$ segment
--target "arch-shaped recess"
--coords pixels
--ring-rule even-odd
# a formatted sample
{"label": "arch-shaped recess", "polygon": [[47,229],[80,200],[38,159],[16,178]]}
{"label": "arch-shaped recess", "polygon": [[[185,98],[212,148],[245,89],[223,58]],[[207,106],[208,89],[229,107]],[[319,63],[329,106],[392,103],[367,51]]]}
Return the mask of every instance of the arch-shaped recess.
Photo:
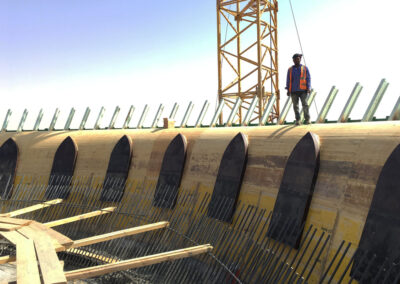
{"label": "arch-shaped recess", "polygon": [[132,156],[132,142],[131,138],[126,135],[123,135],[114,147],[110,157],[101,195],[100,199],[101,201],[120,202],[123,196],[125,187],[126,180],[129,172],[129,169]]}
{"label": "arch-shaped recess", "polygon": [[78,150],[76,145],[72,138],[69,135],[60,145],[57,150],[54,156],[53,163],[50,175],[48,186],[45,195],[47,199],[51,199],[58,198],[66,199],[70,192],[70,186],[74,171],[77,155]]}
{"label": "arch-shaped recess", "polygon": [[153,204],[158,207],[165,208],[173,208],[175,205],[182,176],[186,157],[187,145],[186,137],[179,133],[170,143],[164,155],[157,185],[155,191]]}
{"label": "arch-shaped recess", "polygon": [[[399,262],[392,259],[397,256],[400,249],[400,193],[400,145],[398,145],[387,159],[380,173],[367,217],[359,244],[359,247],[363,253],[368,252],[370,256],[365,258],[360,253],[356,254],[352,268],[351,274],[356,280],[360,280],[361,275],[353,275],[355,266],[358,271],[365,271],[365,267],[369,265],[368,271],[371,273],[368,276],[364,275],[365,284],[370,282],[374,277],[385,260],[385,256],[390,261]],[[368,263],[373,255],[377,256],[372,263]],[[381,279],[376,279],[378,283]]]}
{"label": "arch-shaped recess", "polygon": [[268,236],[282,242],[286,243],[294,248],[298,249],[303,229],[303,224],[307,216],[315,185],[318,174],[319,166],[319,156],[320,148],[318,135],[308,132],[300,140],[293,149],[287,161],[274,208],[272,217],[268,232]]}
{"label": "arch-shaped recess", "polygon": [[18,158],[18,147],[16,143],[13,138],[9,138],[8,140],[4,142],[0,148],[0,194],[2,199],[9,199],[12,194],[12,187],[14,182]]}
{"label": "arch-shaped recess", "polygon": [[243,133],[239,133],[231,140],[224,153],[221,161],[212,195],[208,208],[208,216],[214,218],[227,222],[231,222],[239,195],[242,182],[247,163],[248,145],[247,137]]}

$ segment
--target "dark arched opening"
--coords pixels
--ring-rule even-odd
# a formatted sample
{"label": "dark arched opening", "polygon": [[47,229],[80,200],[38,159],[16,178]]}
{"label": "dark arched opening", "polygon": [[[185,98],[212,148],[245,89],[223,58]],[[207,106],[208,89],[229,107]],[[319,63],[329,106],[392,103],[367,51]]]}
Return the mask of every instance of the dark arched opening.
{"label": "dark arched opening", "polygon": [[187,144],[186,139],[182,134],[178,134],[170,143],[164,155],[159,177],[155,191],[154,199],[153,204],[158,207],[165,208],[173,208],[175,205],[182,176],[186,157]]}
{"label": "dark arched opening", "polygon": [[279,190],[275,204],[271,221],[269,228],[268,235],[276,240],[287,244],[297,249],[299,246],[304,223],[307,216],[315,185],[318,174],[319,166],[319,155],[320,149],[318,136],[308,131],[296,145],[292,151],[287,161]]}
{"label": "dark arched opening", "polygon": [[129,171],[130,164],[132,155],[132,142],[129,136],[124,135],[117,143],[114,147],[112,153],[111,153],[107,170],[100,199],[101,201],[116,202],[120,202],[123,196],[126,182]]}
{"label": "dark arched opening", "polygon": [[227,222],[231,222],[239,195],[242,182],[246,167],[248,150],[248,142],[246,136],[239,132],[231,141],[227,147],[223,155],[218,172],[216,181],[208,209],[208,216]]}
{"label": "dark arched opening", "polygon": [[0,190],[2,199],[9,199],[12,194],[13,183],[14,183],[17,164],[18,158],[18,147],[13,138],[9,138],[0,148]]}
{"label": "dark arched opening", "polygon": [[59,198],[66,199],[70,193],[71,187],[71,183],[74,171],[77,155],[78,150],[76,145],[72,138],[68,136],[60,145],[57,150],[54,156],[53,163],[50,175],[48,186],[45,195],[47,199],[52,199]]}

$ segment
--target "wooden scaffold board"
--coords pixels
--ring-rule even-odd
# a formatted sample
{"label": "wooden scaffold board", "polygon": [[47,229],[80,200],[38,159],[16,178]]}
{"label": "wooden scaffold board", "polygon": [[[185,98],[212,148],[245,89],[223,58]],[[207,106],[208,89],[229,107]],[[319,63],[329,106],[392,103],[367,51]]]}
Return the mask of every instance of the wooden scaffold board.
{"label": "wooden scaffold board", "polygon": [[167,228],[170,222],[165,221],[134,227],[77,240],[73,240],[51,228],[58,226],[114,212],[115,207],[111,207],[42,224],[33,220],[19,219],[14,217],[60,203],[62,200],[56,199],[0,215],[0,236],[16,246],[16,256],[0,256],[0,264],[16,261],[17,273],[17,283],[21,284],[28,283],[67,283],[67,280],[85,279],[113,272],[147,266],[162,262],[185,258],[212,251],[212,245],[203,245],[180,249],[142,257],[118,261],[95,253],[95,258],[103,260],[106,264],[64,272],[63,267],[63,262],[58,259],[57,252],[63,251],[84,256],[88,252],[83,247],[115,239],[134,235],[155,230]]}

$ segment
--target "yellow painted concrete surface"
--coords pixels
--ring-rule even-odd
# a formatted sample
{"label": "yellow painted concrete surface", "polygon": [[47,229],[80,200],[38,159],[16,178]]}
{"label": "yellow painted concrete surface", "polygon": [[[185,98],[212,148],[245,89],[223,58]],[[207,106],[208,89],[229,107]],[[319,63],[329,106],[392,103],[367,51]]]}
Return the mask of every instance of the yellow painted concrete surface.
{"label": "yellow painted concrete surface", "polygon": [[[231,139],[239,132],[246,134],[249,141],[247,166],[239,200],[272,211],[276,199],[287,158],[301,137],[309,131],[320,136],[320,168],[307,222],[333,235],[326,255],[332,255],[342,239],[357,244],[360,238],[379,174],[386,160],[400,141],[400,122],[372,122],[367,123],[333,124],[322,124],[295,127],[290,125],[285,126],[173,129],[113,130],[100,130],[6,133],[0,133],[0,143],[4,142],[10,137],[14,138],[19,148],[19,158],[16,175],[31,175],[44,176],[49,175],[56,149],[68,135],[74,140],[78,148],[78,153],[75,171],[75,176],[85,176],[104,177],[111,152],[119,139],[124,135],[128,135],[133,141],[133,154],[128,178],[137,182],[156,182],[159,174],[164,153],[171,140],[180,132],[186,137],[188,143],[186,160],[180,191],[196,189],[202,192],[212,192],[221,158]],[[321,269],[317,267],[316,274]]]}

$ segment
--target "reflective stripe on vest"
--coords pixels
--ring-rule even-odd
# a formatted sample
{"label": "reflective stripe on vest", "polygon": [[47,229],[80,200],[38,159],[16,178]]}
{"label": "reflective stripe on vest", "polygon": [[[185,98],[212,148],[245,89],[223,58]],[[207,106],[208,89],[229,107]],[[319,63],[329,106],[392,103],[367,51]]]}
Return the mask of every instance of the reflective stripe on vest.
{"label": "reflective stripe on vest", "polygon": [[[305,66],[302,65],[301,68],[300,80],[299,85],[300,90],[307,90],[307,80],[306,70]],[[292,71],[293,67],[290,67],[289,72],[289,77],[290,81],[289,86],[289,93],[291,93],[292,87]]]}

